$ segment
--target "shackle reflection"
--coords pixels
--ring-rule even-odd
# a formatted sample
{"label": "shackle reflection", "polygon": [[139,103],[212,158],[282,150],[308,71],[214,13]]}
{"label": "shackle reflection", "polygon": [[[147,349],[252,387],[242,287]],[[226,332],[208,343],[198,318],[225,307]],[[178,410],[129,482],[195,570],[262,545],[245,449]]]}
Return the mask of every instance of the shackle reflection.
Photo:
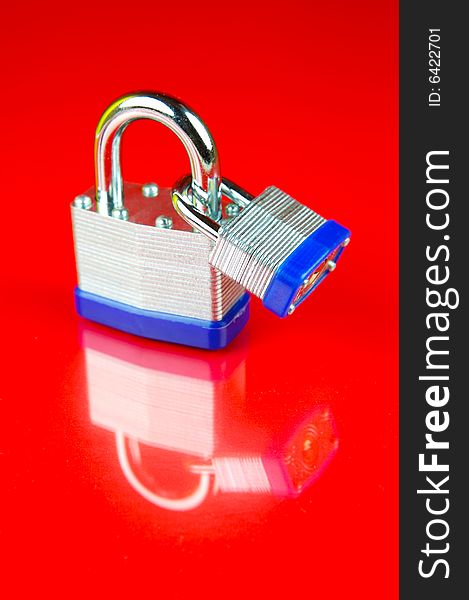
{"label": "shackle reflection", "polygon": [[85,356],[90,417],[93,424],[115,433],[117,458],[121,469],[130,486],[148,501],[163,509],[177,511],[194,510],[210,496],[219,497],[223,494],[268,494],[280,497],[296,497],[311,485],[323,472],[338,448],[338,437],[333,416],[328,405],[313,406],[301,414],[265,426],[250,415],[244,404],[246,395],[246,361],[247,345],[241,341],[229,349],[215,353],[151,342],[88,324],[82,326],[82,340]]}

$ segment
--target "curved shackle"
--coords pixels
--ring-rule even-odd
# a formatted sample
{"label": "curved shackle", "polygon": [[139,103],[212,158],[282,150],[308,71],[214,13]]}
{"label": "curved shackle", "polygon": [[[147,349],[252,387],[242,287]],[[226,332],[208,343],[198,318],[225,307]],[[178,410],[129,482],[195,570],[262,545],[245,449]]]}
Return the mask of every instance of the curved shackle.
{"label": "curved shackle", "polygon": [[[218,232],[221,226],[220,223],[211,218],[210,215],[204,213],[199,210],[193,198],[194,194],[191,184],[191,176],[183,176],[175,185],[172,192],[172,199],[173,205],[178,214],[187,222],[201,232],[214,241],[218,240]],[[221,195],[226,197],[243,209],[256,197],[251,194],[230,180],[222,177],[219,188]]]}
{"label": "curved shackle", "polygon": [[96,196],[99,213],[126,219],[128,214],[124,206],[124,197],[120,161],[120,145],[123,132],[132,121],[143,119],[151,119],[166,126],[177,135],[183,144],[189,156],[192,174],[192,199],[198,210],[216,220],[221,219],[220,198],[220,172],[217,148],[209,130],[197,114],[191,109],[173,97],[155,92],[138,92],[125,95],[111,104],[101,117],[96,130],[95,146]]}

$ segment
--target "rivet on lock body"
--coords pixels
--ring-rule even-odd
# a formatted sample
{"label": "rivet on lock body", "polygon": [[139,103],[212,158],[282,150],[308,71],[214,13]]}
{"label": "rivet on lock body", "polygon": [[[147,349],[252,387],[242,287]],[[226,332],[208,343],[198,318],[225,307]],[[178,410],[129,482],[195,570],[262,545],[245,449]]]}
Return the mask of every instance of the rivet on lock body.
{"label": "rivet on lock body", "polygon": [[123,183],[120,166],[120,144],[123,133],[128,124],[137,119],[151,119],[166,125],[179,137],[188,152],[192,170],[191,190],[197,211],[216,222],[221,218],[219,185],[220,181],[218,154],[212,136],[198,116],[188,107],[171,97],[153,93],[140,93],[126,95],[113,103],[102,116],[97,128],[95,145],[96,187],[77,197],[72,205],[72,216],[78,277],[79,282],[75,292],[77,310],[84,318],[144,337],[211,349],[224,347],[241,331],[249,317],[249,299],[243,287],[208,264],[214,242],[197,232],[173,211],[170,190],[160,189],[153,183],[142,185]]}
{"label": "rivet on lock body", "polygon": [[350,241],[350,231],[334,221],[327,220],[309,208],[298,202],[281,190],[272,186],[266,189],[256,198],[229,180],[223,179],[220,187],[222,194],[230,199],[240,209],[224,222],[218,223],[197,208],[190,178],[185,177],[178,182],[173,191],[173,203],[176,210],[187,222],[213,240],[215,245],[210,255],[210,264],[260,298],[265,306],[280,317],[290,315],[335,268],[344,248]]}

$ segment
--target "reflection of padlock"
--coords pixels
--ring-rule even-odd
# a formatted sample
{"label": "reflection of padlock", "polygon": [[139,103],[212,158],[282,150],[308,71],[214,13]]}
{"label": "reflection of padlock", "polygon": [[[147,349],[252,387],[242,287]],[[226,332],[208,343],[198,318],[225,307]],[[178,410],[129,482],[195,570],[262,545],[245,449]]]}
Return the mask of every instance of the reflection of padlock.
{"label": "reflection of padlock", "polygon": [[193,111],[173,98],[158,93],[129,94],[111,105],[100,120],[96,134],[95,152],[97,187],[76,198],[72,206],[72,214],[79,285],[75,293],[78,312],[84,317],[140,336],[205,348],[219,348],[228,344],[244,326],[248,318],[248,296],[242,287],[209,265],[208,258],[213,246],[210,240],[196,232],[173,212],[169,190],[159,190],[155,183],[142,186],[122,182],[120,166],[120,143],[123,132],[129,123],[138,119],[150,119],[164,124],[181,139],[190,157],[195,204],[202,213],[216,220],[220,219],[218,154],[211,134]]}
{"label": "reflection of padlock", "polygon": [[[258,453],[243,455],[214,456],[212,460],[212,470],[216,484],[222,492],[245,492],[267,493],[283,497],[296,497],[311,485],[321,474],[335,454],[338,447],[338,438],[334,419],[328,407],[318,406],[311,410],[303,422],[290,424],[287,428],[287,435],[279,435]],[[204,467],[192,471],[204,473]]]}
{"label": "reflection of padlock", "polygon": [[[338,438],[331,410],[325,406],[312,406],[305,415],[301,410],[272,430],[262,426],[256,415],[251,423],[244,403],[245,391],[244,346],[237,344],[232,351],[208,355],[195,350],[179,348],[163,350],[143,340],[132,340],[116,332],[107,332],[87,326],[83,332],[90,416],[93,423],[115,433],[119,464],[130,485],[141,495],[159,507],[174,510],[190,510],[202,503],[211,491],[223,493],[264,494],[286,497],[298,496],[318,478],[337,450]],[[177,468],[177,476],[172,477],[169,495],[163,478],[170,468]]]}
{"label": "reflection of padlock", "polygon": [[256,198],[228,180],[222,180],[221,192],[242,209],[231,218],[220,224],[201,212],[194,203],[195,190],[191,189],[191,179],[186,177],[177,183],[173,191],[173,203],[177,212],[192,226],[202,232],[216,243],[210,257],[210,264],[260,298],[265,306],[279,316],[284,317],[291,313],[319,284],[329,272],[333,271],[344,248],[350,240],[350,232],[334,221],[325,219],[277,188],[269,187]]}
{"label": "reflection of padlock", "polygon": [[275,443],[261,452],[231,454],[227,456],[213,456],[209,463],[202,463],[194,456],[185,458],[185,466],[181,461],[179,475],[187,488],[187,479],[195,476],[199,478],[184,495],[171,496],[155,490],[155,481],[162,477],[158,471],[168,459],[168,453],[159,456],[157,461],[153,455],[153,464],[146,465],[141,453],[140,440],[126,436],[121,430],[116,431],[116,446],[119,463],[124,474],[130,485],[143,497],[157,506],[169,510],[181,511],[192,510],[201,504],[209,496],[211,479],[213,478],[212,493],[266,494],[284,498],[293,498],[298,496],[318,479],[335,454],[338,447],[338,441],[334,420],[328,408],[319,407],[310,413],[306,421],[295,428],[290,438],[282,443]]}
{"label": "reflection of padlock", "polygon": [[152,344],[146,340],[134,340],[118,332],[104,331],[94,326],[86,324],[81,332],[85,354],[90,414],[92,422],[112,431],[119,431],[146,444],[205,458],[212,456],[215,448],[215,411],[221,400],[228,398],[234,406],[243,400],[245,392],[244,346],[234,348],[234,352],[208,354],[188,348],[163,348]]}

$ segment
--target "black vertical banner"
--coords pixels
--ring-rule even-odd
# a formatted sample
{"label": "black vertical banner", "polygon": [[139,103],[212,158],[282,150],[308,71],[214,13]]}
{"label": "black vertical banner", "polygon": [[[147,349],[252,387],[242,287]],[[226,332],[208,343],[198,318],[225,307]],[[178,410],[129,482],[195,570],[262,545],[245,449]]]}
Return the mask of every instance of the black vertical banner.
{"label": "black vertical banner", "polygon": [[469,400],[469,370],[467,296],[467,279],[469,275],[469,194],[468,190],[469,158],[467,150],[468,111],[466,96],[468,88],[469,30],[463,14],[467,8],[464,2],[429,1],[401,2],[400,11],[400,448],[400,589],[402,599],[467,598],[469,571],[467,564],[467,526],[469,465],[469,431],[465,410]]}

